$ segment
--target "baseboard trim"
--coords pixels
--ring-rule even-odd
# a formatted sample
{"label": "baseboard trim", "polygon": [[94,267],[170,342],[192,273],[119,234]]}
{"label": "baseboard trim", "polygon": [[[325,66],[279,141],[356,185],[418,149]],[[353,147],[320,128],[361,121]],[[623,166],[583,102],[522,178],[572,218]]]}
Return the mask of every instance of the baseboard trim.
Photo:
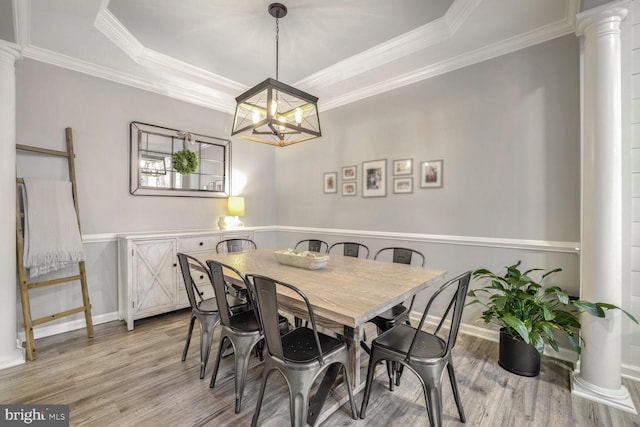
{"label": "baseboard trim", "polygon": [[20,365],[25,363],[26,359],[25,358],[25,353],[24,349],[20,348],[16,348],[13,352],[4,359],[0,361],[0,370]]}
{"label": "baseboard trim", "polygon": [[[34,335],[35,339],[47,337],[76,330],[85,328],[86,323],[84,319],[79,319],[52,325],[34,327]],[[111,313],[103,314],[92,317],[93,324],[96,325],[114,321],[119,319],[117,311]],[[18,339],[21,343],[26,340],[24,331],[18,332]]]}

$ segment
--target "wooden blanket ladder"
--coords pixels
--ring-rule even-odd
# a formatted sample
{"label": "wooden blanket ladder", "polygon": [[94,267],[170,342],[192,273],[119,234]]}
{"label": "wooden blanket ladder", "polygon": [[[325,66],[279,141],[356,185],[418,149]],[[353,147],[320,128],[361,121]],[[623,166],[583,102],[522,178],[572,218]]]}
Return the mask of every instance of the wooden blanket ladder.
{"label": "wooden blanket ladder", "polygon": [[[36,353],[33,327],[41,324],[78,313],[84,312],[88,338],[92,338],[94,333],[84,260],[78,263],[79,274],[65,277],[28,283],[26,270],[23,263],[24,255],[24,244],[23,223],[25,216],[25,210],[20,196],[21,186],[25,181],[21,178],[16,178],[17,189],[16,194],[16,232],[17,266],[25,335],[27,360],[35,360]],[[78,307],[36,319],[32,319],[29,294],[29,290],[80,280],[83,305]],[[66,133],[67,151],[60,151],[24,145],[17,144],[15,149],[30,152],[68,158],[69,177],[72,185],[72,194],[79,229],[81,233],[77,189],[75,171],[72,130],[68,126]]]}

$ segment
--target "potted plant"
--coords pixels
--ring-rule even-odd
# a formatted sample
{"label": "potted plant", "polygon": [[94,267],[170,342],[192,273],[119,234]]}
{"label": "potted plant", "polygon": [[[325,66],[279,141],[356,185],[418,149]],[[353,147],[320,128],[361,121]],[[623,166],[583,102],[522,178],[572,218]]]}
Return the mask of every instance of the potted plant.
{"label": "potted plant", "polygon": [[578,333],[581,325],[577,317],[582,311],[601,318],[605,317],[605,310],[620,309],[634,322],[639,323],[632,315],[616,306],[608,303],[586,301],[570,295],[558,286],[543,287],[543,282],[551,275],[562,270],[558,268],[543,273],[539,282],[530,277],[531,272],[544,270],[536,268],[520,272],[520,262],[507,267],[506,275],[500,276],[486,269],[480,269],[473,272],[473,277],[477,279],[489,279],[490,283],[482,288],[469,291],[467,295],[473,299],[466,305],[479,304],[485,308],[480,317],[486,323],[492,323],[500,326],[500,349],[499,364],[508,371],[525,376],[537,376],[540,368],[540,356],[543,352],[545,343],[551,346],[555,351],[559,350],[556,339],[557,335],[565,335],[574,350],[580,355],[581,349],[581,339]]}

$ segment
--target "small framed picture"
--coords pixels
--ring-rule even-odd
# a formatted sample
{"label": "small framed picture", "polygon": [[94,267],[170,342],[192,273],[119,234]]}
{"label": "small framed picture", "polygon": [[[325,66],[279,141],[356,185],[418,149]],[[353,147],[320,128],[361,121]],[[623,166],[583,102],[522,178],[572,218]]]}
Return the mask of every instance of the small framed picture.
{"label": "small framed picture", "polygon": [[394,178],[394,183],[393,190],[394,194],[408,194],[413,192],[413,177],[404,177],[402,178]]}
{"label": "small framed picture", "polygon": [[394,160],[393,165],[393,175],[411,175],[413,172],[413,163],[412,159],[402,159],[398,160]]}
{"label": "small framed picture", "polygon": [[323,180],[323,186],[324,192],[325,194],[332,193],[337,193],[337,172],[327,172],[329,173],[324,173]]}
{"label": "small framed picture", "polygon": [[342,180],[352,180],[356,179],[357,175],[357,166],[353,165],[354,166],[347,166],[342,168]]}
{"label": "small framed picture", "polygon": [[352,181],[348,182],[343,182],[342,185],[342,196],[356,196],[357,192],[357,182],[355,181]]}
{"label": "small framed picture", "polygon": [[421,163],[420,186],[422,188],[438,188],[443,186],[443,160],[434,160],[430,161],[425,161]]}
{"label": "small framed picture", "polygon": [[387,161],[384,159],[382,160],[367,161],[362,163],[362,197],[386,197],[386,165]]}

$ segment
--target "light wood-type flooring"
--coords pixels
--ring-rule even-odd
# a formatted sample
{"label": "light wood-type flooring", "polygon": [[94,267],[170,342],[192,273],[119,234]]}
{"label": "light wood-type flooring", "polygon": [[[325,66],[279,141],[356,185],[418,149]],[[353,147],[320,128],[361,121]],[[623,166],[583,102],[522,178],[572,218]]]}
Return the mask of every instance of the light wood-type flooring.
{"label": "light wood-type flooring", "polygon": [[[208,388],[216,354],[218,331],[216,332],[206,378],[199,380],[199,332],[195,329],[187,361],[180,361],[190,312],[182,311],[135,322],[135,330],[128,332],[123,322],[113,322],[95,326],[95,338],[87,339],[84,329],[36,340],[37,360],[0,371],[0,403],[70,404],[70,425],[79,426],[249,426],[254,411],[262,370],[261,364],[256,357],[252,357],[241,414],[234,414],[233,355],[222,360],[215,389]],[[497,365],[498,347],[496,343],[461,334],[453,354],[460,391],[469,426],[640,426],[640,417],[570,395],[569,365],[544,356],[540,377],[526,378],[506,372]],[[323,426],[429,426],[421,387],[413,374],[406,370],[401,386],[390,393],[383,365],[379,365],[366,420],[352,420],[346,404],[324,421]],[[263,405],[259,426],[289,426],[289,403],[285,383],[278,374],[272,374]],[[461,425],[446,374],[443,401],[443,422],[445,426]],[[640,409],[640,384],[624,379],[636,406]],[[341,384],[329,399],[327,404],[344,390]],[[355,398],[358,410],[362,399],[361,391]],[[375,330],[368,331],[369,336],[375,336]]]}

